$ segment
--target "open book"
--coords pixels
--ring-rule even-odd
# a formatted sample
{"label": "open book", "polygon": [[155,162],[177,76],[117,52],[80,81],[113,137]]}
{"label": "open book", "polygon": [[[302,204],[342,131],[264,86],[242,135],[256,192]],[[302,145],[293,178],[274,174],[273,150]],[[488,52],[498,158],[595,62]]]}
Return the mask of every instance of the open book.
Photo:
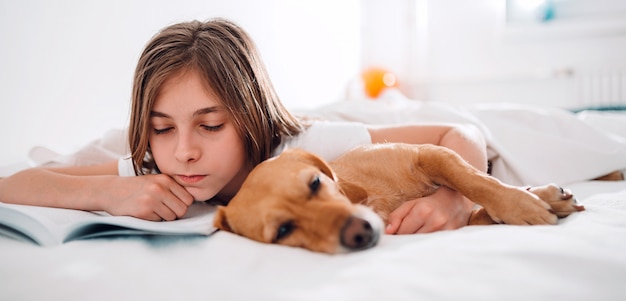
{"label": "open book", "polygon": [[106,236],[129,235],[209,235],[217,230],[213,225],[213,218],[216,207],[199,201],[190,206],[186,215],[182,218],[177,220],[164,222],[153,222],[127,216],[112,216],[104,212],[94,212],[66,209],[0,203],[0,233],[14,238],[33,242],[39,245],[46,246],[56,245],[75,240]]}

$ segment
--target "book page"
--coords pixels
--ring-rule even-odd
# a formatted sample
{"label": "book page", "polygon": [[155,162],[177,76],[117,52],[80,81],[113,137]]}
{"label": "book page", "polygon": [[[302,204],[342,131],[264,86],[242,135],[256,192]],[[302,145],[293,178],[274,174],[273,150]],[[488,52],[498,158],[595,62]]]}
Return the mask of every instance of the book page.
{"label": "book page", "polygon": [[213,219],[216,207],[202,202],[195,202],[189,208],[187,213],[183,218],[172,221],[155,222],[127,216],[108,216],[95,219],[81,221],[73,226],[71,232],[66,235],[64,241],[114,235],[139,235],[143,234],[166,235],[209,235],[217,229],[213,226]]}
{"label": "book page", "polygon": [[54,245],[62,243],[68,230],[75,224],[105,215],[107,213],[99,213],[68,209],[34,206],[0,203],[0,223],[17,231],[28,237],[40,245]]}
{"label": "book page", "polygon": [[[187,214],[181,219],[165,222],[154,222],[127,216],[112,216],[104,212],[93,212],[77,210],[46,207],[20,205],[0,203],[0,224],[4,225],[0,231],[12,237],[20,237],[15,232],[19,232],[39,244],[44,246],[60,244],[74,239],[89,238],[112,235],[163,234],[180,235],[208,235],[214,232],[213,221],[215,206],[209,205],[203,202],[195,202],[188,210]],[[16,231],[9,231],[6,227]]]}

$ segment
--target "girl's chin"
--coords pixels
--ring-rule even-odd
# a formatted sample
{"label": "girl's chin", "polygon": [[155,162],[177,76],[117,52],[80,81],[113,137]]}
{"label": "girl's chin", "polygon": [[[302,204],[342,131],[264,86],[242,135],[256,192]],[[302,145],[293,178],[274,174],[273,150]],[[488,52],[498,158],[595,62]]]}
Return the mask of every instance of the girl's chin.
{"label": "girl's chin", "polygon": [[193,197],[195,202],[196,201],[207,201],[215,197],[216,193],[212,191],[208,191],[204,189],[201,189],[193,187],[186,187],[186,189]]}

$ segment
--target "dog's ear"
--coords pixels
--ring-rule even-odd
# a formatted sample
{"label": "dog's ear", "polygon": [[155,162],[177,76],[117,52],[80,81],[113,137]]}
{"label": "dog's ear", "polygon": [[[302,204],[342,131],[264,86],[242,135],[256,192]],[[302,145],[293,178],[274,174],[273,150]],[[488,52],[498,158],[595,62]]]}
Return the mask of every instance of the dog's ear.
{"label": "dog's ear", "polygon": [[340,191],[346,196],[354,203],[359,203],[367,199],[368,195],[367,191],[360,186],[349,182],[343,181],[339,178],[338,184]]}
{"label": "dog's ear", "polygon": [[308,163],[316,167],[322,171],[326,175],[334,181],[337,181],[337,178],[334,172],[327,163],[323,159],[316,155],[312,153],[302,150],[296,149],[291,150],[296,153],[302,159]]}
{"label": "dog's ear", "polygon": [[228,222],[226,214],[226,208],[222,206],[218,206],[214,219],[214,226],[219,229],[224,231],[233,232]]}

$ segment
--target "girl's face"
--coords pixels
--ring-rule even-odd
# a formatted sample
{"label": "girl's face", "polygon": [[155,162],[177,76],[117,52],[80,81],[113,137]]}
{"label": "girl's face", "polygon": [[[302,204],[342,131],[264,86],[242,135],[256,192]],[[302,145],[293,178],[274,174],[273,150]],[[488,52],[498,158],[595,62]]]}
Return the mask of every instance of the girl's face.
{"label": "girl's face", "polygon": [[170,176],[187,190],[198,201],[208,200],[216,196],[228,200],[236,193],[249,171],[247,166],[244,145],[238,134],[229,114],[215,95],[207,90],[196,71],[177,73],[164,82],[150,114],[151,131],[149,142],[155,162],[162,173]]}

